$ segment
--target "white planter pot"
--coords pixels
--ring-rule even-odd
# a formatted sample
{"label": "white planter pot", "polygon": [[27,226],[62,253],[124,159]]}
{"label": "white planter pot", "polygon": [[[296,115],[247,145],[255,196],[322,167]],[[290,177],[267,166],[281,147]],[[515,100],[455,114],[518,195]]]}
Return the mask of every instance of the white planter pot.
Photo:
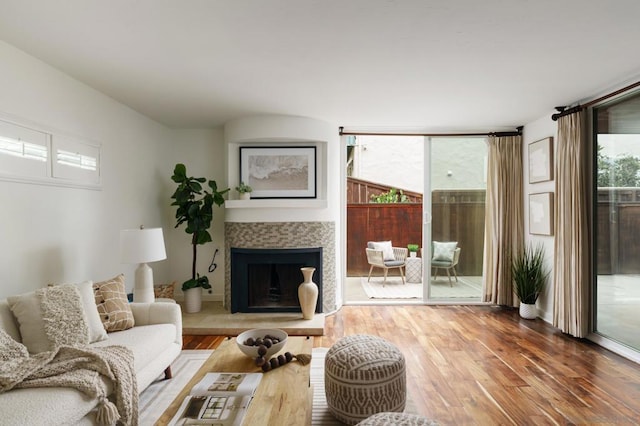
{"label": "white planter pot", "polygon": [[537,317],[537,309],[535,304],[525,304],[521,302],[520,304],[519,311],[520,316],[525,319],[536,319]]}
{"label": "white planter pot", "polygon": [[409,255],[410,253],[410,257],[415,258],[417,256],[417,252],[410,252]]}
{"label": "white planter pot", "polygon": [[251,193],[247,192],[243,193],[240,193],[239,196],[240,200],[249,200],[251,197]]}
{"label": "white planter pot", "polygon": [[201,311],[202,299],[202,287],[197,287],[193,288],[184,291],[184,299],[185,311],[188,313],[195,313]]}

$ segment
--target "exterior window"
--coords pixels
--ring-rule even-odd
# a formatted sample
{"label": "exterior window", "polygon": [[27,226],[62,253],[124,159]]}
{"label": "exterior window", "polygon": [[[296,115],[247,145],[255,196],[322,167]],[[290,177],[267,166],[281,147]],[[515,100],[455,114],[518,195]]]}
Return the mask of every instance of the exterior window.
{"label": "exterior window", "polygon": [[9,155],[17,157],[45,162],[47,161],[47,147],[45,146],[22,141],[18,139],[13,139],[8,137],[0,136],[0,154]]}
{"label": "exterior window", "polygon": [[95,189],[99,189],[100,181],[100,146],[89,144],[82,140],[56,133],[51,133],[6,121],[0,120],[0,179],[12,181],[34,183],[48,185],[57,185]]}
{"label": "exterior window", "polygon": [[97,158],[68,151],[62,150],[57,150],[57,163],[63,165],[74,167],[86,170],[95,171],[97,170]]}

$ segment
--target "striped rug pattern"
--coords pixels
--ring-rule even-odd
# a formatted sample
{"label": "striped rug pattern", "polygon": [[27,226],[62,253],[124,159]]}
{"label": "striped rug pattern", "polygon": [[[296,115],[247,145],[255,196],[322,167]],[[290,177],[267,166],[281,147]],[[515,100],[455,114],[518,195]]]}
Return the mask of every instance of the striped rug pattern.
{"label": "striped rug pattern", "polygon": [[212,354],[214,350],[183,350],[176,360],[172,363],[172,367],[173,378],[169,380],[162,380],[164,375],[161,376],[139,395],[139,426],[153,426],[158,419],[175,398],[203,364]]}

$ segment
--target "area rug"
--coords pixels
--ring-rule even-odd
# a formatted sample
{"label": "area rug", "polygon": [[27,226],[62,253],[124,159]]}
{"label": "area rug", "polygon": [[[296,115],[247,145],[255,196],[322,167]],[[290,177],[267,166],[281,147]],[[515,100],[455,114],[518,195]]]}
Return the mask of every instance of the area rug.
{"label": "area rug", "polygon": [[[312,361],[310,367],[310,383],[313,387],[312,426],[339,426],[344,424],[333,417],[328,408],[324,388],[324,369],[325,359],[328,348],[313,348],[312,353]],[[406,413],[417,413],[415,404],[410,394],[407,394],[407,400],[405,410]]]}
{"label": "area rug", "polygon": [[368,281],[367,277],[361,277],[361,284],[368,297],[374,299],[397,299],[422,298],[423,291],[423,287],[421,283],[409,283],[403,284],[400,277],[387,277],[386,283],[383,284],[383,277],[371,277],[370,281]]}
{"label": "area rug", "polygon": [[[421,299],[423,296],[423,284],[409,283],[403,284],[400,277],[388,277],[383,287],[383,277],[372,277],[369,283],[366,277],[361,277],[360,281],[363,288],[368,297],[372,299],[407,299],[412,298]],[[459,298],[472,299],[481,297],[481,286],[471,280],[467,280],[463,277],[459,277],[457,282],[452,277],[452,285],[449,284],[448,278],[444,277],[440,277],[431,281],[430,290],[431,299],[440,299]]]}
{"label": "area rug", "polygon": [[214,350],[183,350],[176,360],[171,365],[173,378],[169,380],[162,380],[164,375],[160,376],[156,381],[143,391],[139,398],[139,426],[152,426],[168,407],[175,398],[203,364],[212,354]]}

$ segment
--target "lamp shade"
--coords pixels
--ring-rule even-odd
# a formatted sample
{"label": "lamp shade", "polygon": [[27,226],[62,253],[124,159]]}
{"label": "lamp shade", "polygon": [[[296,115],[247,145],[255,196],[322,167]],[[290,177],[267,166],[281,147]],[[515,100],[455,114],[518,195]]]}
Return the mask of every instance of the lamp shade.
{"label": "lamp shade", "polygon": [[120,235],[120,250],[122,263],[134,264],[152,262],[166,259],[166,254],[162,228],[150,228],[148,229],[133,229],[121,230]]}

